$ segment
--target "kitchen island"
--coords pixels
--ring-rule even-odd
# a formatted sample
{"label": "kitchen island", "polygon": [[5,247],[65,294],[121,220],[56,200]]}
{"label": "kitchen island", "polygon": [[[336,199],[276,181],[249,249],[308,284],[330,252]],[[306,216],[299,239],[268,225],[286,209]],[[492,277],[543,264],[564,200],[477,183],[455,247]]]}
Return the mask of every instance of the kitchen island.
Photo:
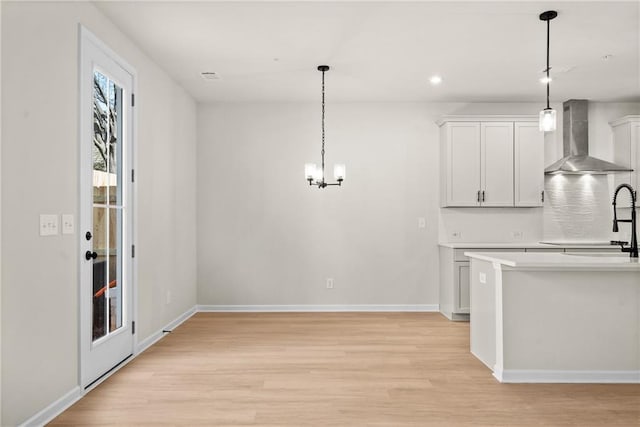
{"label": "kitchen island", "polygon": [[494,376],[501,382],[541,382],[640,383],[640,263],[626,254],[618,253],[551,253],[465,252],[471,260],[470,274],[471,290],[471,352],[493,371]]}

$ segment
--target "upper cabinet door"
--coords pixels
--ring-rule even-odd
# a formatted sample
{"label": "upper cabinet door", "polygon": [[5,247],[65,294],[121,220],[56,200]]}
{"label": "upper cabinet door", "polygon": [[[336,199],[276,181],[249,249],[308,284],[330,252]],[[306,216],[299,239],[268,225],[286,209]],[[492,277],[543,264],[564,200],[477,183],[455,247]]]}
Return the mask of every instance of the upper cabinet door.
{"label": "upper cabinet door", "polygon": [[514,207],[514,195],[513,140],[514,126],[512,122],[486,122],[481,124],[481,205],[488,207]]}
{"label": "upper cabinet door", "polygon": [[520,207],[535,207],[542,206],[544,197],[543,193],[544,189],[544,133],[539,131],[538,124],[530,122],[515,122],[515,134],[514,144],[515,152],[514,162],[515,178],[515,206]]}
{"label": "upper cabinet door", "polygon": [[[631,172],[617,173],[613,174],[615,187],[625,182],[629,184],[638,192],[640,184],[640,115],[630,115],[609,123],[612,127],[614,155],[614,163],[635,170]],[[618,202],[620,207],[629,206],[630,201],[627,197],[627,193],[624,192],[622,202]]]}
{"label": "upper cabinet door", "polygon": [[462,207],[469,206],[479,206],[480,176],[480,122],[457,122],[455,123],[446,123],[442,128],[443,136],[442,140],[443,160],[446,164],[442,168],[444,175],[442,179],[443,183],[443,200],[447,200],[445,205]]}

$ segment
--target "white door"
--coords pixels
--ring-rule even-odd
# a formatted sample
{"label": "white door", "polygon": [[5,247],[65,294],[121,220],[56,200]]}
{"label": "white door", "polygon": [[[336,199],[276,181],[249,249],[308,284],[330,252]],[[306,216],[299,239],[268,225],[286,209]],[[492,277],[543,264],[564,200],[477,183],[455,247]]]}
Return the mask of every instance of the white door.
{"label": "white door", "polygon": [[514,175],[513,164],[513,122],[488,122],[481,124],[481,204],[487,207],[512,207],[514,203],[514,194],[513,179]]}
{"label": "white door", "polygon": [[81,386],[87,387],[133,354],[134,319],[132,315],[133,277],[132,271],[133,193],[132,177],[133,137],[133,91],[134,77],[132,69],[119,59],[93,35],[83,28],[80,32],[81,43],[80,90],[80,255],[80,330]]}
{"label": "white door", "polygon": [[539,131],[538,122],[516,122],[514,130],[515,135],[514,144],[515,151],[514,155],[515,185],[515,206],[524,207],[531,207],[542,206],[543,202],[544,178],[544,133]]}
{"label": "white door", "polygon": [[480,124],[476,122],[461,122],[459,123],[447,123],[446,134],[446,152],[447,169],[446,206],[479,206],[480,176]]}

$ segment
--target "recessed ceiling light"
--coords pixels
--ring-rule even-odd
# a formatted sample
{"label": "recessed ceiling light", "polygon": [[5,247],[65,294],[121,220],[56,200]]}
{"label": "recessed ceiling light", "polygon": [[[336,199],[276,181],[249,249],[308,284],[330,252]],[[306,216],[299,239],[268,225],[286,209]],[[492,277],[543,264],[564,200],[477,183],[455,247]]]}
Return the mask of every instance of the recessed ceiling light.
{"label": "recessed ceiling light", "polygon": [[442,77],[438,75],[433,75],[429,80],[432,85],[438,85],[442,83]]}
{"label": "recessed ceiling light", "polygon": [[544,76],[539,79],[540,83],[545,84],[550,83],[554,80],[550,77],[548,77]]}
{"label": "recessed ceiling light", "polygon": [[211,71],[207,72],[201,72],[201,77],[205,80],[218,80],[220,79],[220,75],[215,72],[209,72]]}
{"label": "recessed ceiling light", "polygon": [[600,58],[604,61],[607,61],[611,59],[612,59],[613,55],[614,54],[607,54],[601,57],[603,58]]}

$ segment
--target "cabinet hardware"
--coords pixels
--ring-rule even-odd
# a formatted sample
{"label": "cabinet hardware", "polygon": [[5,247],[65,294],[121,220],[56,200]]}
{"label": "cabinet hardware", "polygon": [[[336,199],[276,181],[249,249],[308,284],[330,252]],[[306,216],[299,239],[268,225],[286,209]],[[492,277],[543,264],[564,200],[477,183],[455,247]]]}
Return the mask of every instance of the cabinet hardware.
{"label": "cabinet hardware", "polygon": [[86,251],[85,255],[85,259],[88,260],[95,260],[97,257],[99,255],[95,252],[90,251]]}
{"label": "cabinet hardware", "polygon": [[480,190],[478,190],[477,193],[477,202],[480,202]]}
{"label": "cabinet hardware", "polygon": [[485,202],[485,192],[483,189],[482,194],[482,202]]}
{"label": "cabinet hardware", "polygon": [[544,202],[545,198],[545,194],[544,190],[542,191],[541,192],[541,202],[545,203]]}

